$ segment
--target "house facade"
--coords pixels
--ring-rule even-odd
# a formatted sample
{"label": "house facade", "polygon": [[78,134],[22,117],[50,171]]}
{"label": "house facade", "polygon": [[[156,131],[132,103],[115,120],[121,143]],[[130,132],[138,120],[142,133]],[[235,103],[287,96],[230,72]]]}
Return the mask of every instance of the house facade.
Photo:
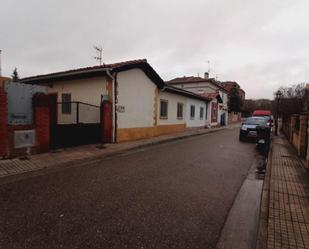
{"label": "house facade", "polygon": [[[233,87],[236,87],[239,95],[242,102],[243,104],[245,100],[245,92],[240,86],[237,82],[233,81],[226,81],[222,82],[219,82],[220,85],[228,91],[228,93],[229,95]],[[241,112],[232,112],[230,113],[229,114],[229,123],[236,122],[240,122],[241,120]]]}
{"label": "house facade", "polygon": [[[188,128],[199,127],[204,127],[207,123],[207,109],[210,99],[204,96],[168,85],[160,77],[152,67],[148,64],[146,60],[135,60],[125,62],[78,69],[26,78],[19,80],[24,83],[43,85],[48,86],[48,93],[52,100],[51,117],[51,121],[59,125],[81,124],[97,124],[103,119],[110,119],[111,123],[111,142],[123,142],[152,137],[165,134],[183,131]],[[101,112],[102,101],[110,103],[111,109],[110,111]]]}
{"label": "house facade", "polygon": [[166,82],[169,85],[189,91],[205,97],[211,100],[211,103],[207,107],[207,112],[209,113],[207,123],[212,126],[221,125],[226,125],[228,122],[228,109],[227,105],[228,101],[228,94],[227,90],[220,85],[216,80],[212,78],[208,78],[208,73],[205,73],[204,78],[191,76],[189,77],[182,77],[176,78]]}

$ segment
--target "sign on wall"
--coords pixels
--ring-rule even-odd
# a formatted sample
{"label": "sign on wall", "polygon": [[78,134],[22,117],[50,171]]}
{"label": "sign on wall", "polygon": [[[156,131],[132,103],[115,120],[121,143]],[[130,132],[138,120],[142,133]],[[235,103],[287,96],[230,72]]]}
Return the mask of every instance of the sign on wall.
{"label": "sign on wall", "polygon": [[7,94],[8,106],[8,124],[19,124],[24,125],[33,123],[33,115],[32,98],[34,94],[39,92],[42,93],[47,93],[47,87],[13,82],[9,82],[5,84],[5,90]]}
{"label": "sign on wall", "polygon": [[14,131],[14,147],[16,148],[20,148],[31,147],[35,145],[35,130],[20,130],[18,131]]}

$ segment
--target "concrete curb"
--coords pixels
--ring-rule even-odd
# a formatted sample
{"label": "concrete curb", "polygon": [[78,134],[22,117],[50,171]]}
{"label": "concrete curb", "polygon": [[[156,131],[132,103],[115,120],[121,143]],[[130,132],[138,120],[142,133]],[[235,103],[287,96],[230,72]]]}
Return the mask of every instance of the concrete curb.
{"label": "concrete curb", "polygon": [[273,143],[272,141],[267,159],[267,162],[265,178],[263,183],[263,187],[262,191],[260,209],[259,224],[258,231],[256,247],[256,249],[267,249],[268,227],[269,205],[270,184],[271,174],[272,163],[273,147]]}
{"label": "concrete curb", "polygon": [[94,156],[86,157],[82,159],[73,160],[69,162],[64,162],[50,166],[48,166],[32,170],[15,173],[8,175],[0,177],[0,185],[15,181],[21,180],[25,178],[38,176],[63,170],[74,167],[79,167],[89,165],[115,156],[126,152],[138,149],[145,148],[175,141],[193,137],[205,135],[221,131],[229,127],[223,127],[221,128],[217,128],[194,133],[180,135],[180,136],[171,137],[164,139],[159,139],[155,141],[150,140],[143,141],[139,144],[134,144],[130,147],[122,148],[114,151],[108,152],[105,154]]}

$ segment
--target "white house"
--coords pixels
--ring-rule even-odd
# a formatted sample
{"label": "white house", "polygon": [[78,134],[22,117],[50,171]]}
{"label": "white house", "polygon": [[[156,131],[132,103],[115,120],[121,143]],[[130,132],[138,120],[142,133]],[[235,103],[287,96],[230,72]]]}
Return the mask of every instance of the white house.
{"label": "white house", "polygon": [[228,122],[228,105],[227,107],[228,99],[228,91],[219,84],[217,83],[215,79],[208,77],[208,73],[205,73],[204,78],[191,76],[189,77],[179,77],[166,82],[167,84],[189,91],[193,92],[200,95],[212,99],[211,103],[208,107],[208,111],[210,111],[208,122],[212,125],[226,125]]}
{"label": "white house", "polygon": [[113,142],[122,142],[146,138],[174,132],[181,132],[188,128],[199,127],[203,127],[208,124],[207,113],[208,103],[210,99],[204,96],[175,87],[166,84],[151,66],[144,59],[84,68],[30,77],[19,80],[24,83],[46,85],[48,86],[48,92],[56,107],[51,108],[51,121],[59,125],[94,123],[100,122],[102,113],[97,109],[101,106],[102,100],[106,100],[110,102],[112,107],[111,116],[112,129],[111,134]]}

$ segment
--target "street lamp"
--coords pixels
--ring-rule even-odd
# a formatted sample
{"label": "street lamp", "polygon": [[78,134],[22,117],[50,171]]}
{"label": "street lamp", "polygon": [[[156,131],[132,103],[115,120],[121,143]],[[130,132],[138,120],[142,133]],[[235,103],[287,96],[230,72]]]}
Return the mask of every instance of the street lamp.
{"label": "street lamp", "polygon": [[280,98],[282,95],[281,91],[279,90],[275,93],[276,97],[276,101],[277,101],[276,107],[276,111],[275,126],[275,134],[277,137],[278,133],[278,124],[279,108],[279,104]]}

